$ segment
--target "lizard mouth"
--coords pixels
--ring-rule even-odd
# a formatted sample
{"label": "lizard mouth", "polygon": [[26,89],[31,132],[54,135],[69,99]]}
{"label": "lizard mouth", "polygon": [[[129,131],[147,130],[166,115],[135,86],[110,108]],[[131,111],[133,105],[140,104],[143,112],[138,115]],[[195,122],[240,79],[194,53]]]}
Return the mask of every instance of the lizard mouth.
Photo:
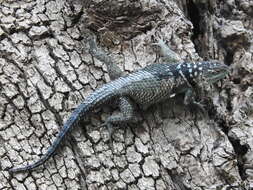
{"label": "lizard mouth", "polygon": [[217,68],[213,68],[212,72],[210,72],[207,74],[208,82],[211,83],[215,83],[215,82],[224,78],[225,78],[225,77],[229,72],[229,67],[225,65],[219,65]]}
{"label": "lizard mouth", "polygon": [[208,80],[210,84],[215,83],[215,82],[220,80],[224,78],[226,78],[224,77],[228,74],[226,73],[222,73],[218,74],[214,76],[210,76]]}

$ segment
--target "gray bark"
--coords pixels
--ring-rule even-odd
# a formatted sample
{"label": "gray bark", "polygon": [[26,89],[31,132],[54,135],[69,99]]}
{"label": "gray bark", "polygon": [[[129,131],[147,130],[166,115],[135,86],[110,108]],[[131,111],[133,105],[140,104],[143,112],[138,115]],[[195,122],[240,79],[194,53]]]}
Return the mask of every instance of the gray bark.
{"label": "gray bark", "polygon": [[[251,0],[211,1],[206,0],[146,1],[95,0],[89,1],[43,0],[29,1],[2,0],[0,6],[0,169],[0,189],[160,189],[194,190],[249,189],[253,186],[253,151],[253,65],[252,61],[253,45],[253,4]],[[113,139],[114,151],[109,148],[108,131],[104,128],[97,129],[93,127],[101,125],[104,119],[113,112],[112,108],[98,110],[98,114],[94,115],[74,129],[54,156],[45,165],[30,173],[22,173],[11,176],[5,169],[30,163],[39,158],[48,148],[74,108],[91,92],[109,80],[105,65],[92,57],[88,52],[87,38],[91,33],[97,36],[100,46],[107,50],[115,61],[126,73],[153,63],[161,61],[158,53],[150,44],[160,36],[183,60],[190,61],[217,59],[223,61],[232,68],[230,76],[221,83],[207,88],[202,96],[209,117],[204,117],[198,112],[190,110],[182,105],[182,96],[154,106],[141,113],[143,120],[141,124],[123,127],[115,132]]]}

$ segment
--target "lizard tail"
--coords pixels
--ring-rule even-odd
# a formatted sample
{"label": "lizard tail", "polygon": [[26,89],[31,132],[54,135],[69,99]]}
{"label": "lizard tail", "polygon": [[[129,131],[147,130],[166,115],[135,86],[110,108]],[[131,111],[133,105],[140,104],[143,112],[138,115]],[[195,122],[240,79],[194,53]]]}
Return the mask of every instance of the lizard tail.
{"label": "lizard tail", "polygon": [[45,154],[37,161],[31,164],[21,167],[12,168],[8,170],[10,173],[14,173],[28,171],[33,169],[43,164],[53,155],[67,133],[68,132],[69,132],[71,128],[79,124],[79,122],[83,117],[85,115],[90,112],[93,108],[99,106],[99,105],[104,103],[111,98],[112,98],[113,94],[111,97],[111,92],[107,90],[102,88],[97,91],[90,96],[81,104],[77,107],[71,115],[70,117],[64,125],[62,129],[51,146],[49,148]]}
{"label": "lizard tail", "polygon": [[82,104],[77,108],[76,108],[67,121],[53,143],[44,155],[37,161],[31,164],[29,164],[23,167],[12,168],[8,170],[10,173],[14,173],[31,170],[43,164],[44,163],[53,155],[68,131],[73,127],[78,124],[79,120],[81,119],[81,115],[83,115],[89,111],[89,108],[90,106]]}

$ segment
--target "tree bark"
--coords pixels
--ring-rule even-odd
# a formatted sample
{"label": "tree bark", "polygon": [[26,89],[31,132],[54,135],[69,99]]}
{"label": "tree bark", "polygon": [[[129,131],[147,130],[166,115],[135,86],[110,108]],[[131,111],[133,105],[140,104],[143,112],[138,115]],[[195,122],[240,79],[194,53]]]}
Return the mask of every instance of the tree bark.
{"label": "tree bark", "polygon": [[[253,185],[253,86],[253,65],[252,61],[253,45],[253,3],[249,0],[214,1],[210,0],[145,1],[95,0],[87,1],[45,0],[27,1],[3,0],[0,5],[0,168],[0,189],[157,189],[186,190],[251,189]],[[145,111],[140,111],[143,120],[140,124],[123,126],[113,134],[113,150],[110,149],[107,128],[94,128],[101,125],[106,118],[115,111],[114,107],[102,108],[75,128],[51,159],[35,171],[11,175],[5,170],[15,166],[25,165],[38,159],[45,153],[71,112],[84,100],[86,96],[109,80],[105,64],[90,56],[87,38],[94,34],[98,40],[98,46],[106,50],[118,66],[128,73],[152,63],[157,63],[163,61],[157,50],[150,44],[160,37],[185,61],[194,61],[216,59],[222,61],[231,67],[230,75],[220,83],[206,87],[200,98],[204,103],[208,117],[195,110],[189,109],[182,104],[183,98],[179,96],[160,104],[155,105]]]}

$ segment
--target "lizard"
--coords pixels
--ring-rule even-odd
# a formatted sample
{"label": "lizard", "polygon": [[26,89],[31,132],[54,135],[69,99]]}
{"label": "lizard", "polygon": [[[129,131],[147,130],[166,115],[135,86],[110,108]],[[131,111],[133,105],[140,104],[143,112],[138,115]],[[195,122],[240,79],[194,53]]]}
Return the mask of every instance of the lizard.
{"label": "lizard", "polygon": [[146,108],[151,105],[173,97],[179,94],[184,94],[184,105],[196,105],[201,107],[201,104],[195,100],[194,91],[202,84],[212,84],[224,78],[229,72],[229,67],[223,63],[217,60],[193,62],[188,62],[180,61],[175,52],[174,52],[161,40],[153,44],[160,47],[162,56],[166,58],[167,62],[163,63],[152,64],[129,74],[125,75],[113,61],[111,57],[106,54],[103,50],[98,49],[94,38],[89,38],[90,53],[91,55],[106,64],[109,73],[110,79],[115,79],[97,89],[92,93],[73,111],[54,141],[45,154],[38,160],[31,164],[21,167],[15,167],[8,170],[11,173],[23,172],[32,170],[45,163],[55,152],[68,132],[73,128],[78,125],[81,119],[97,108],[106,104],[107,102],[117,100],[120,113],[108,117],[103,125],[108,128],[110,137],[114,125],[137,122],[136,111],[134,105],[138,105],[141,108]]}

